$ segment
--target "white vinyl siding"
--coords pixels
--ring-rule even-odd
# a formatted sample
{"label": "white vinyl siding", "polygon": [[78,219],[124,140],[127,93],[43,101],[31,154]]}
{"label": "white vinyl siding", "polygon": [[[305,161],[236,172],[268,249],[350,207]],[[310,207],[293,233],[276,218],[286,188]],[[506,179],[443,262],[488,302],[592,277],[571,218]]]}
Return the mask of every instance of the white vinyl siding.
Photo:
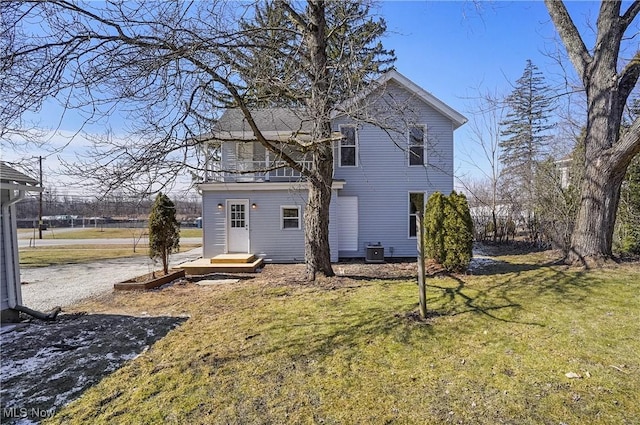
{"label": "white vinyl siding", "polygon": [[358,136],[356,126],[350,125],[340,126],[340,131],[343,137],[339,146],[339,163],[341,167],[356,167],[358,164]]}

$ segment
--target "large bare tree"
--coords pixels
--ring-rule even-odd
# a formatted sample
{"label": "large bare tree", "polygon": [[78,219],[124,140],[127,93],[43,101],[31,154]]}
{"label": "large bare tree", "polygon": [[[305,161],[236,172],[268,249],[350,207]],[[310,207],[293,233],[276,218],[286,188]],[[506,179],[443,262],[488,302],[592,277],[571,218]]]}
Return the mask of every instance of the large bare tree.
{"label": "large bare tree", "polygon": [[581,201],[575,230],[572,237],[568,261],[587,263],[610,257],[612,253],[613,233],[621,186],[626,170],[634,156],[640,151],[640,119],[636,118],[630,127],[621,131],[622,116],[628,98],[637,83],[640,72],[640,50],[635,48],[630,59],[620,58],[621,46],[628,30],[640,11],[640,1],[635,1],[622,13],[621,1],[602,1],[596,25],[595,45],[589,50],[563,2],[554,0],[545,0],[546,6],[566,49],[569,57],[586,91],[587,101],[587,120],[585,142],[584,178],[581,189]]}
{"label": "large bare tree", "polygon": [[[357,1],[257,2],[254,8],[247,4],[221,1],[201,2],[159,2],[114,0],[101,3],[55,0],[49,2],[31,1],[3,3],[3,15],[9,18],[7,25],[14,29],[6,53],[0,53],[3,75],[20,83],[6,87],[11,115],[8,120],[17,121],[23,112],[37,110],[46,99],[55,98],[65,107],[83,111],[88,123],[101,122],[118,111],[124,111],[130,128],[125,136],[112,132],[96,138],[84,161],[69,165],[77,175],[100,186],[102,190],[137,189],[141,181],[144,192],[163,189],[186,170],[201,174],[204,161],[194,157],[203,150],[196,149],[224,108],[239,108],[254,132],[255,140],[279,155],[286,165],[302,173],[310,184],[305,220],[307,277],[314,280],[317,272],[333,276],[328,241],[328,216],[333,170],[331,115],[346,95],[353,96],[394,59],[377,41],[385,29],[384,21],[369,16],[369,4]],[[260,131],[251,113],[257,107],[283,104],[304,108],[314,124],[309,140],[291,140],[311,161],[311,167],[303,167],[281,149],[279,141],[270,140]]]}

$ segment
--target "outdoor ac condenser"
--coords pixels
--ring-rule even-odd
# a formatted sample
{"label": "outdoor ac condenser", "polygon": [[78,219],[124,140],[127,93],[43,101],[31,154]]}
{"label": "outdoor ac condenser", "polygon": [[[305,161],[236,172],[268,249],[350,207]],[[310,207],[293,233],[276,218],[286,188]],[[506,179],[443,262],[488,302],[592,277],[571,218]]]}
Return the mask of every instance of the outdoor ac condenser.
{"label": "outdoor ac condenser", "polygon": [[366,254],[365,261],[368,263],[384,263],[384,247],[379,243],[376,245],[367,245],[366,250]]}

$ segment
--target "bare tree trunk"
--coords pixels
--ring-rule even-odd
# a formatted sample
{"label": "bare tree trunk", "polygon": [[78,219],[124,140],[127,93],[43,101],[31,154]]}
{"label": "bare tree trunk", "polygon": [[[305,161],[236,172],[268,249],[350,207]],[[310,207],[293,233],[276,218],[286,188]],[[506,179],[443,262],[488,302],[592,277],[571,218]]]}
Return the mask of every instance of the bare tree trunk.
{"label": "bare tree trunk", "polygon": [[[331,264],[329,238],[329,214],[333,168],[332,161],[326,161],[322,159],[314,160],[316,168],[317,176],[310,180],[307,204],[304,217],[305,229],[305,252],[306,276],[308,280],[315,280],[317,271],[328,277],[335,275]],[[328,147],[328,153],[331,154],[330,147]]]}
{"label": "bare tree trunk", "polygon": [[314,120],[312,135],[312,141],[328,141],[319,145],[313,153],[307,208],[305,212],[305,257],[307,276],[307,280],[314,280],[318,271],[327,276],[334,276],[330,258],[329,233],[329,210],[331,198],[331,188],[333,176],[333,160],[332,147],[329,141],[331,135],[329,93],[329,76],[327,66],[325,4],[320,0],[308,0],[309,15],[308,30],[305,37],[310,53],[310,73],[316,78],[311,87],[311,96],[309,100],[309,109]]}

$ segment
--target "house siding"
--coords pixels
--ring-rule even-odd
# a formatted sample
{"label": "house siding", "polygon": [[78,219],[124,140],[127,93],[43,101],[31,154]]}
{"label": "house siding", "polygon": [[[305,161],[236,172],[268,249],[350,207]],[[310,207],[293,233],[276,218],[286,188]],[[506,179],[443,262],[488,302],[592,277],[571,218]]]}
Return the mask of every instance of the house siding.
{"label": "house siding", "polygon": [[[226,191],[211,191],[203,190],[203,227],[204,257],[211,257],[225,253],[227,228],[226,213],[226,201],[232,199],[238,200],[245,199],[251,204],[256,204],[256,209],[249,208],[249,227],[250,251],[263,258],[268,262],[280,263],[287,262],[304,262],[304,218],[307,195],[307,189],[275,190],[262,190],[250,191],[233,189],[233,184],[228,184]],[[329,230],[331,253],[331,260],[335,262],[338,258],[338,253],[337,210],[335,199],[338,191],[334,190],[332,194],[332,200],[330,208],[330,226]],[[301,229],[281,229],[281,206],[299,206],[301,213]],[[222,209],[217,208],[218,203],[224,205]]]}
{"label": "house siding", "polygon": [[[8,295],[8,277],[6,264],[5,259],[5,250],[4,246],[5,242],[5,235],[4,220],[0,218],[0,284],[1,306],[1,310],[5,310],[9,308]],[[2,194],[2,203],[6,202],[5,201],[5,192],[3,189]]]}
{"label": "house siding", "polygon": [[[401,123],[398,127],[401,131],[390,142],[388,133],[370,124],[358,124],[358,167],[341,167],[335,159],[335,179],[344,179],[347,183],[340,192],[340,196],[358,196],[358,251],[340,251],[340,257],[347,258],[365,257],[366,245],[380,243],[385,247],[385,257],[412,257],[417,254],[416,239],[408,237],[409,215],[408,192],[425,192],[425,199],[436,190],[448,194],[453,190],[453,122],[396,84],[389,84],[387,92],[397,104],[408,106],[407,121],[409,125],[426,125],[425,160],[428,164],[424,167],[408,165],[406,125]],[[339,125],[352,123],[347,119],[337,119],[332,124],[333,130],[338,131]],[[372,105],[374,110],[378,107],[382,111],[382,105]],[[338,158],[336,146],[334,158]]]}

